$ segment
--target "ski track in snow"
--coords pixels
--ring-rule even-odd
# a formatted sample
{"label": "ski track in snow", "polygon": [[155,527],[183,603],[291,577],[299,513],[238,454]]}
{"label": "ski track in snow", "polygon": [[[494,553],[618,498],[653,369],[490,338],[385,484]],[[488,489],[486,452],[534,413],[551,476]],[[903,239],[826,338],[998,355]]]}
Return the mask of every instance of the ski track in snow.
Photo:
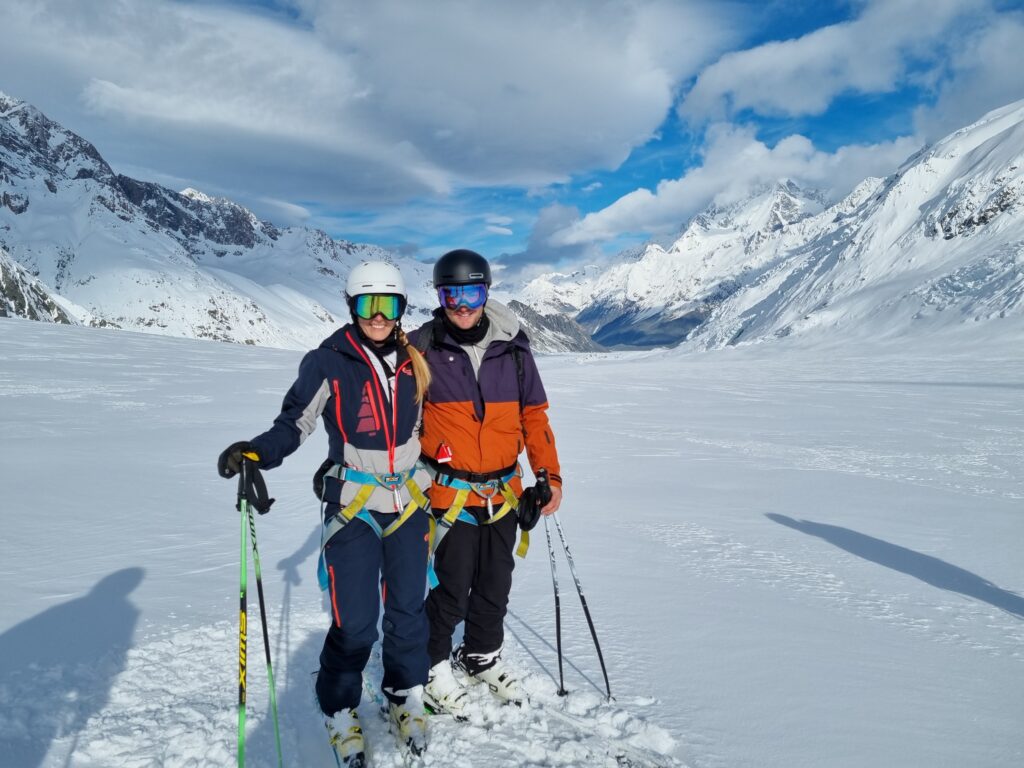
{"label": "ski track in snow", "polygon": [[[33,745],[53,741],[43,765],[139,768],[225,766],[236,762],[237,710],[227,703],[238,697],[231,676],[219,674],[237,649],[238,627],[231,621],[153,636],[133,647],[104,702],[83,702],[111,672],[102,665],[43,669],[31,667],[9,677],[0,689],[0,742],[13,745],[15,758],[28,760]],[[515,660],[524,648],[510,645],[508,657],[518,671],[531,703],[521,708],[499,705],[482,685],[469,687],[473,713],[468,724],[440,716],[430,718],[430,750],[421,763],[425,766],[472,765],[505,766],[620,766],[615,753],[646,757],[636,768],[677,768],[684,765],[668,755],[676,745],[667,732],[593,693],[577,692],[559,700],[548,677],[523,669]],[[300,639],[290,654],[272,646],[285,765],[333,765],[312,688],[326,617],[313,610],[288,618],[287,640]],[[277,765],[263,648],[254,607],[250,606],[247,732],[247,765],[256,768]],[[359,710],[375,767],[405,765],[376,704],[365,696]],[[61,686],[68,690],[60,707],[33,695],[41,684]],[[377,651],[366,669],[370,678],[378,681],[382,673]],[[271,612],[268,618],[272,639],[281,627],[282,615]],[[565,712],[565,718],[547,714],[549,708]],[[82,712],[101,710],[81,723]],[[652,701],[636,700],[638,708]]]}
{"label": "ski track in snow", "polygon": [[805,559],[799,561],[767,544],[756,545],[740,541],[696,524],[654,524],[644,530],[652,539],[683,554],[679,565],[696,576],[733,584],[755,583],[785,593],[793,600],[810,599],[823,602],[832,609],[851,612],[861,618],[880,621],[903,630],[923,635],[937,642],[957,644],[998,657],[1008,657],[1024,662],[1024,629],[1020,618],[983,603],[964,599],[960,602],[925,600],[908,593],[888,592],[854,585],[837,574],[836,560],[855,565],[858,558],[852,555],[828,553],[832,566],[814,561],[822,556],[804,547]]}
{"label": "ski track in snow", "polygon": [[[918,452],[867,450],[856,434],[833,433],[829,436],[835,443],[828,445],[802,445],[793,442],[792,433],[781,433],[758,439],[739,440],[710,437],[693,430],[667,429],[663,421],[645,422],[638,419],[644,428],[628,430],[621,435],[627,442],[673,444],[678,447],[650,452],[635,448],[632,455],[640,457],[684,457],[694,452],[686,446],[713,448],[727,455],[739,455],[773,466],[786,466],[808,471],[837,472],[975,495],[1014,500],[1024,499],[1024,487],[1013,473],[1024,461],[1024,436],[1014,427],[988,424],[980,428],[985,434],[966,438],[960,435],[935,435],[937,449],[953,444],[959,451]],[[616,402],[589,406],[596,413],[629,407],[649,409],[650,404]],[[771,405],[771,399],[751,396],[747,389],[741,396],[752,405]],[[906,441],[896,427],[890,427],[894,447]],[[800,398],[798,391],[772,392],[778,398]],[[970,403],[963,403],[964,410],[970,411]],[[841,445],[845,438],[854,444]],[[884,434],[879,441],[884,448]],[[1020,416],[1018,411],[1007,416]],[[728,393],[739,398],[740,393]]]}

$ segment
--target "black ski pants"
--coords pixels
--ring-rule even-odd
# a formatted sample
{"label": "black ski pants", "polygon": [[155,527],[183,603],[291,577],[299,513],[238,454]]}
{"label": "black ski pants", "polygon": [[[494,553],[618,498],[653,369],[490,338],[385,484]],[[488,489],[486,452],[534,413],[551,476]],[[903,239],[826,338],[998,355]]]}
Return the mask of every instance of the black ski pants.
{"label": "black ski pants", "polygon": [[[406,690],[426,683],[429,668],[426,647],[428,631],[424,603],[427,575],[429,513],[418,510],[392,534],[382,539],[363,521],[355,518],[331,538],[324,550],[327,569],[332,622],[320,656],[321,667],[316,682],[317,698],[326,715],[357,706],[362,695],[362,673],[378,635],[377,626],[381,600],[384,608],[382,654],[384,673],[381,689],[391,701],[404,701]],[[383,528],[393,521],[395,515],[372,512],[373,516]]]}
{"label": "black ski pants", "polygon": [[[463,647],[464,659],[470,672],[474,673],[493,664],[505,638],[503,624],[511,589],[518,516],[513,512],[492,524],[482,524],[488,518],[485,507],[466,507],[480,524],[476,525],[460,520],[455,523],[442,541],[436,553],[434,566],[439,583],[429,594],[426,605],[430,628],[428,649],[431,666],[450,657],[452,650],[452,637],[458,622],[465,621]],[[481,663],[474,669],[474,660],[478,655],[495,657]],[[448,510],[436,510],[434,515],[439,518]]]}

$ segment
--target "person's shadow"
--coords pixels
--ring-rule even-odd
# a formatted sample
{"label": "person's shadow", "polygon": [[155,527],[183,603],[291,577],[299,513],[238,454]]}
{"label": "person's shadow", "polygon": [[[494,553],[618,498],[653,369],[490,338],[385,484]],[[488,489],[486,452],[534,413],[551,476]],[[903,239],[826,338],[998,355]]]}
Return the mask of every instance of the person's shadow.
{"label": "person's shadow", "polygon": [[927,555],[842,527],[805,520],[798,520],[779,514],[769,513],[765,516],[775,522],[824,540],[859,557],[914,577],[930,585],[984,602],[1024,620],[1024,598],[1013,592],[1005,590],[978,575],[934,557]]}
{"label": "person's shadow", "polygon": [[106,706],[114,679],[125,667],[128,652],[131,648],[139,611],[128,598],[146,575],[142,568],[128,568],[111,574],[99,581],[87,595],[51,608],[17,625],[0,635],[0,689],[6,689],[5,703],[11,708],[0,719],[0,740],[3,765],[21,768],[35,768],[41,764],[55,738],[76,737],[90,718]]}

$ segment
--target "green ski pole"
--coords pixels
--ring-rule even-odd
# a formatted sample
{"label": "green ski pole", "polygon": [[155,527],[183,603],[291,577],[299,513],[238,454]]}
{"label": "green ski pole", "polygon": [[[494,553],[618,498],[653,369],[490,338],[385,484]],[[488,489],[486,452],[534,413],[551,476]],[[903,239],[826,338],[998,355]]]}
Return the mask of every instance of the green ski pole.
{"label": "green ski pole", "polygon": [[239,478],[238,501],[238,508],[241,512],[240,599],[238,668],[238,767],[243,768],[245,760],[245,730],[247,673],[246,656],[247,634],[247,555],[248,549],[247,528],[248,503],[245,488],[246,476],[245,461]]}
{"label": "green ski pole", "polygon": [[[248,533],[252,543],[254,572],[256,580],[269,685],[269,697],[273,717],[277,755],[279,768],[283,768],[283,755],[281,745],[276,690],[271,659],[270,645],[260,562],[253,511],[253,505],[262,515],[268,511],[274,499],[267,499],[266,488],[258,469],[250,463],[256,456],[246,454],[243,459],[240,477],[239,508],[243,516],[243,542],[242,611],[240,641],[240,696],[239,767],[244,766],[245,736],[244,732],[245,714],[245,609],[246,578],[245,557],[245,523],[248,519]],[[249,494],[251,490],[255,497],[250,505]]]}

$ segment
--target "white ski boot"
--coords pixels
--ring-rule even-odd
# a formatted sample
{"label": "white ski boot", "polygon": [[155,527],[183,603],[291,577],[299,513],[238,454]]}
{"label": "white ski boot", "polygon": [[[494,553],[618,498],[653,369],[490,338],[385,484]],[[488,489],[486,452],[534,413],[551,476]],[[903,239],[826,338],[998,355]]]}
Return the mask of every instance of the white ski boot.
{"label": "white ski boot", "polygon": [[428,680],[423,693],[424,704],[432,714],[451,714],[456,720],[465,721],[468,717],[466,712],[467,698],[467,693],[463,685],[455,678],[451,662],[446,659],[432,666],[429,672]]}
{"label": "white ski boot", "polygon": [[[493,695],[503,701],[518,706],[522,706],[523,696],[518,679],[505,663],[500,659],[500,650],[487,654],[466,654],[461,646],[455,652],[455,665],[466,673],[472,680],[487,684]],[[476,663],[472,666],[483,664],[489,664],[485,668],[479,669],[475,674],[470,671],[471,667],[467,657],[471,657]]]}
{"label": "white ski boot", "polygon": [[400,705],[389,701],[389,726],[398,743],[399,748],[414,756],[420,756],[425,752],[427,743],[426,739],[427,721],[423,701],[423,689],[421,685],[409,690],[404,702]]}
{"label": "white ski boot", "polygon": [[339,765],[345,768],[364,768],[367,764],[364,738],[356,709],[352,708],[342,710],[330,717],[325,717],[325,724],[329,737],[329,741]]}

